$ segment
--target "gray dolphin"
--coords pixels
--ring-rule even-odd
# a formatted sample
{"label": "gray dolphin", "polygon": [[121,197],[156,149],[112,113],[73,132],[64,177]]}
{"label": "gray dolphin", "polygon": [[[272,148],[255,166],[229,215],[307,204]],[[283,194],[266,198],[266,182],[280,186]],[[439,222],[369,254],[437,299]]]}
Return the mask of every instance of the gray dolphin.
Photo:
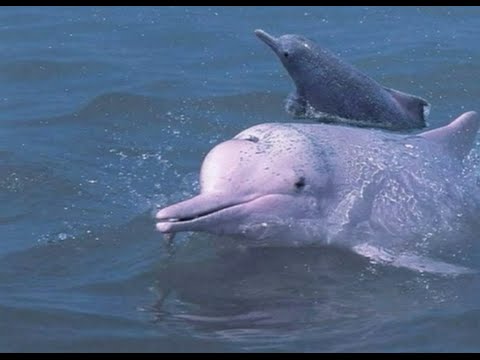
{"label": "gray dolphin", "polygon": [[[200,194],[192,198],[164,208],[156,214],[157,230],[170,236],[179,232],[192,231],[234,236],[247,246],[277,246],[332,245],[349,248],[363,255],[371,255],[394,262],[389,253],[378,250],[387,245],[403,247],[410,242],[415,244],[426,236],[457,238],[478,216],[478,202],[473,194],[478,190],[473,176],[467,176],[462,161],[470,151],[480,124],[480,117],[474,112],[467,112],[446,126],[416,135],[406,135],[332,124],[268,123],[255,126],[216,146],[205,156],[200,173]],[[412,257],[403,257],[403,262],[412,262]]]}
{"label": "gray dolphin", "polygon": [[320,47],[312,41],[302,36],[289,34],[276,38],[261,30],[255,30],[255,34],[272,49],[279,58],[296,85],[296,90],[288,96],[285,110],[296,117],[312,117],[329,121],[346,123],[361,126],[379,127],[395,130],[400,130],[422,128],[426,126],[426,121],[430,108],[429,103],[422,98],[384,87],[351,65],[343,61],[329,51]]}

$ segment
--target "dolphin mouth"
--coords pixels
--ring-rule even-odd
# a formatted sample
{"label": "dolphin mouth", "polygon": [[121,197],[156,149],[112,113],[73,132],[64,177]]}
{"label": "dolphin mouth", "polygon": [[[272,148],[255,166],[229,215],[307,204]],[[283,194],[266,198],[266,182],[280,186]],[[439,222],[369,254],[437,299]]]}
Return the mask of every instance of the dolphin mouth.
{"label": "dolphin mouth", "polygon": [[210,210],[204,211],[196,214],[186,215],[182,217],[168,217],[162,218],[157,216],[157,223],[163,223],[165,222],[173,224],[186,223],[194,221],[208,216],[233,207],[239,205],[245,204],[247,202],[241,202],[235,204],[217,207]]}
{"label": "dolphin mouth", "polygon": [[241,200],[239,199],[231,201],[223,201],[203,195],[200,195],[195,197],[162,209],[156,214],[156,229],[163,233],[171,233],[194,230],[206,225],[222,213],[230,211],[234,211],[235,208],[239,208],[251,202],[263,197],[264,196],[257,196]]}
{"label": "dolphin mouth", "polygon": [[273,49],[275,49],[274,50],[278,48],[278,39],[273,36],[269,34],[263,30],[259,29],[258,29],[254,31],[254,32],[257,37]]}

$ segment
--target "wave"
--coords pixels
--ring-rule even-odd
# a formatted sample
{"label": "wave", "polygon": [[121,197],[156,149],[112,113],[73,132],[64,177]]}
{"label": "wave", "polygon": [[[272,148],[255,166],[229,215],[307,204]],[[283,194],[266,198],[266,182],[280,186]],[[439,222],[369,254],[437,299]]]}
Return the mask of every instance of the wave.
{"label": "wave", "polygon": [[79,189],[76,185],[67,179],[62,177],[55,172],[52,167],[20,161],[13,163],[0,163],[0,172],[2,175],[0,178],[0,196],[12,195],[24,200],[43,193],[50,192],[57,194],[64,194],[71,195],[76,193]]}
{"label": "wave", "polygon": [[84,76],[89,74],[93,75],[99,72],[104,71],[111,66],[100,62],[53,61],[49,60],[30,59],[28,60],[21,60],[0,64],[0,78],[5,81],[20,82],[35,82],[56,79],[64,81],[68,77],[75,79],[80,75]]}
{"label": "wave", "polygon": [[284,95],[267,92],[258,92],[242,93],[235,95],[200,98],[186,98],[173,100],[161,97],[123,92],[109,92],[95,97],[85,105],[71,113],[59,116],[21,121],[12,121],[11,125],[17,127],[22,125],[28,127],[35,126],[80,125],[88,124],[101,126],[107,123],[114,127],[127,128],[144,126],[150,123],[155,124],[175,123],[180,126],[185,123],[190,124],[209,122],[214,123],[231,123],[233,118],[241,118],[243,123],[238,123],[243,127],[266,121],[284,121],[289,119],[283,110]]}

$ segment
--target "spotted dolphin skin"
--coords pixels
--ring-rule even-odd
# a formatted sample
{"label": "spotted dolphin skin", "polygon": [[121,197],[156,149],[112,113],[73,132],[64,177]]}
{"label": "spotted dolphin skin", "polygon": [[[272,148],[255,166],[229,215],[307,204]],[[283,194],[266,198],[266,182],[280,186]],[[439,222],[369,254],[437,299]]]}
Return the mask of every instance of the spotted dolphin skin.
{"label": "spotted dolphin skin", "polygon": [[382,86],[371,78],[325,49],[303,36],[291,34],[275,37],[262,30],[254,30],[257,37],[270,47],[278,57],[296,85],[296,90],[289,95],[286,102],[286,110],[295,117],[310,117],[328,121],[346,123],[352,125],[384,128],[394,130],[420,129],[426,126],[426,120],[430,107],[429,103],[424,99]]}
{"label": "spotted dolphin skin", "polygon": [[[379,248],[414,246],[425,234],[438,237],[436,244],[443,244],[440,238],[458,239],[460,234],[468,232],[467,227],[477,223],[479,203],[475,197],[476,181],[466,175],[463,160],[471,149],[480,124],[480,118],[474,111],[464,114],[446,126],[416,135],[408,135],[354,127],[328,124],[272,123],[257,125],[214,147],[205,157],[200,172],[200,194],[182,202],[163,208],[156,214],[158,230],[170,237],[175,233],[190,231],[232,236],[247,246],[294,246],[331,245],[349,248],[362,254],[389,257]],[[404,256],[402,261],[411,262],[412,257]]]}

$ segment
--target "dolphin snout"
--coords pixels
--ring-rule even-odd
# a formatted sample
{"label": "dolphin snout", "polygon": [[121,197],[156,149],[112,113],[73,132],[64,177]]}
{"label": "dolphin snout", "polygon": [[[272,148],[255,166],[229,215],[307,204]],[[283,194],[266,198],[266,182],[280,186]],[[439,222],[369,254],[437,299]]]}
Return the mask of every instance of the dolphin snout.
{"label": "dolphin snout", "polygon": [[278,39],[273,36],[269,34],[263,30],[259,29],[258,29],[254,31],[254,32],[258,38],[264,42],[273,49],[276,49],[278,46]]}
{"label": "dolphin snout", "polygon": [[176,222],[180,221],[180,219],[177,214],[175,216],[175,212],[171,210],[171,207],[170,207],[159,210],[155,216],[157,223],[156,227],[160,232],[165,233],[169,233],[171,229]]}

